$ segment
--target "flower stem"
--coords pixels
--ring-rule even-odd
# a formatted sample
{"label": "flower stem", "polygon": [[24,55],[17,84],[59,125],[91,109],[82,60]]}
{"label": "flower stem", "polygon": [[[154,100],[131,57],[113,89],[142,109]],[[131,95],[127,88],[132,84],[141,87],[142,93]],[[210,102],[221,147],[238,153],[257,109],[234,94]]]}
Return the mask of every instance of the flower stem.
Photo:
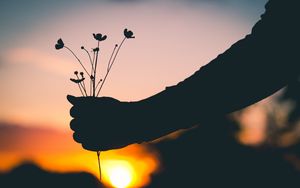
{"label": "flower stem", "polygon": [[109,70],[110,70],[115,61],[116,58],[119,52],[119,51],[123,44],[126,39],[126,37],[124,37],[124,38],[119,46],[113,59],[110,65]]}
{"label": "flower stem", "polygon": [[90,75],[87,71],[86,68],[85,68],[80,60],[72,50],[66,46],[63,47],[67,49],[70,51],[80,64],[84,70],[87,74],[87,75],[91,76]]}
{"label": "flower stem", "polygon": [[[85,95],[86,97],[87,95],[87,93],[85,88],[84,79],[82,82],[84,83],[79,82],[81,83],[79,83],[82,88],[83,88]],[[75,76],[79,79],[78,75]],[[83,92],[82,91],[82,93],[83,93]],[[83,94],[83,96],[84,96],[84,95]]]}
{"label": "flower stem", "polygon": [[90,54],[84,47],[83,49],[88,55],[92,68],[92,71],[94,69],[93,66],[93,62]]}
{"label": "flower stem", "polygon": [[107,72],[110,66],[111,61],[115,51],[118,46],[116,44],[115,46],[109,60],[107,70]]}
{"label": "flower stem", "polygon": [[84,95],[84,94],[81,88],[80,83],[78,83],[78,86],[82,95],[83,97]]}
{"label": "flower stem", "polygon": [[99,94],[105,82],[110,71],[112,67],[119,52],[119,51],[123,44],[126,39],[126,37],[124,37],[124,38],[120,44],[117,50],[113,59],[108,68],[105,76],[101,84],[96,96],[98,97]]}
{"label": "flower stem", "polygon": [[98,46],[97,44],[98,51],[96,52],[96,56],[94,69],[94,73],[93,88],[93,97],[95,97],[96,89],[95,85],[96,79],[96,73],[98,60],[99,50],[99,42],[101,41],[98,41]]}
{"label": "flower stem", "polygon": [[[91,75],[93,75],[94,67],[95,55],[95,51],[93,51],[93,57],[92,64]],[[90,96],[92,96],[93,82],[93,81],[90,76]]]}
{"label": "flower stem", "polygon": [[102,176],[101,168],[100,159],[100,151],[97,151],[98,164],[99,172],[99,176],[101,182]]}
{"label": "flower stem", "polygon": [[92,80],[90,78],[90,97],[92,93]]}
{"label": "flower stem", "polygon": [[84,80],[83,79],[82,83],[84,91],[86,95],[87,96],[88,96],[87,93]]}
{"label": "flower stem", "polygon": [[96,86],[96,91],[99,85],[102,81],[102,79],[100,79]]}

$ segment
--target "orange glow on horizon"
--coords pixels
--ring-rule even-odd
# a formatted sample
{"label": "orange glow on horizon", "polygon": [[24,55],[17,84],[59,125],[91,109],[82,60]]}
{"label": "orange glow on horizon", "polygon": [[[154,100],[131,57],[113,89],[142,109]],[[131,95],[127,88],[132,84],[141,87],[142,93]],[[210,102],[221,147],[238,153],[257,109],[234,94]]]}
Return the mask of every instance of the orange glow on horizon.
{"label": "orange glow on horizon", "polygon": [[[146,147],[139,145],[133,145],[122,149],[104,152],[101,155],[102,177],[102,182],[106,185],[118,188],[137,187],[142,187],[150,183],[150,176],[159,169],[159,162],[157,154],[154,152],[150,152]],[[44,169],[49,171],[58,172],[76,172],[85,171],[93,174],[95,177],[99,178],[99,173],[98,169],[96,153],[82,150],[75,153],[71,153],[57,154],[53,153],[49,154],[37,154],[34,156],[30,156],[30,161],[32,161]],[[0,171],[7,171],[28,158],[16,157],[17,156],[22,156],[16,152],[8,154],[9,153],[0,152],[0,158],[1,162],[0,167]],[[122,178],[118,177],[122,174]]]}
{"label": "orange glow on horizon", "polygon": [[[81,146],[72,140],[71,131],[67,132],[62,132],[49,129],[35,128],[33,127],[27,128],[10,125],[0,131],[0,172],[6,172],[25,161],[31,161],[35,163],[39,166],[48,171],[57,172],[78,172],[83,171],[88,172],[99,178],[98,164],[96,152],[85,151]],[[151,180],[151,175],[159,170],[160,163],[158,153],[146,144],[134,144],[121,149],[101,152],[102,181],[106,186],[121,188],[134,187],[136,188],[146,186]],[[116,182],[115,178],[118,174],[122,174],[128,178],[122,182]]]}

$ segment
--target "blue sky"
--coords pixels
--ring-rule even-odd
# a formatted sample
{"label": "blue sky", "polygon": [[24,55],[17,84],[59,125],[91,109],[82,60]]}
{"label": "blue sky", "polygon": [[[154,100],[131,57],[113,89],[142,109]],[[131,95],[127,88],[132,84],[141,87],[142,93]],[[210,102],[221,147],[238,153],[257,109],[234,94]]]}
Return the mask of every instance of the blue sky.
{"label": "blue sky", "polygon": [[51,17],[55,17],[56,14],[61,14],[61,12],[92,3],[93,4],[118,4],[122,6],[126,4],[130,5],[147,3],[158,4],[168,3],[175,4],[182,4],[182,6],[190,6],[191,8],[195,6],[202,6],[203,4],[207,4],[219,7],[229,14],[235,14],[245,18],[247,20],[254,20],[262,11],[266,0],[85,0],[87,1],[79,0],[30,0],[2,0],[0,3],[0,22],[1,26],[0,49],[7,45],[11,45],[10,43],[11,39],[20,38],[25,32],[31,32],[32,27],[47,18]]}

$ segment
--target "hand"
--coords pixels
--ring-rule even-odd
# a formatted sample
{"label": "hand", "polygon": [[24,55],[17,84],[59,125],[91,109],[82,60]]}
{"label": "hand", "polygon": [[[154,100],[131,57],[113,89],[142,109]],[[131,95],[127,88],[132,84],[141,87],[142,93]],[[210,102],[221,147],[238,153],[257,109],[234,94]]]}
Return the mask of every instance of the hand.
{"label": "hand", "polygon": [[73,106],[70,111],[70,115],[75,119],[71,119],[70,126],[74,132],[73,137],[75,141],[82,144],[83,148],[88,150],[95,151],[102,151],[124,147],[130,144],[134,143],[138,141],[138,130],[136,124],[136,119],[132,114],[137,115],[133,112],[135,108],[132,107],[135,106],[131,103],[121,102],[115,99],[107,97],[96,98],[92,97],[76,97],[68,95],[67,98],[68,100]]}

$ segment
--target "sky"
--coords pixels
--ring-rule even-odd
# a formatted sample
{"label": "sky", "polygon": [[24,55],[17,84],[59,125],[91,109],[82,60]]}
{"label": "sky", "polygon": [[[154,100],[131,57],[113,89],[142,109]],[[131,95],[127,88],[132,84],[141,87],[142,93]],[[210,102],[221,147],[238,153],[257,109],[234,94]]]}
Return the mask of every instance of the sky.
{"label": "sky", "polygon": [[62,38],[67,45],[86,63],[87,58],[79,47],[83,45],[90,49],[96,45],[91,33],[102,33],[108,35],[108,39],[101,45],[100,63],[106,64],[115,43],[121,42],[123,29],[127,27],[135,33],[137,39],[128,41],[122,49],[104,88],[102,95],[111,96],[121,100],[139,100],[150,96],[162,90],[167,86],[173,85],[189,76],[251,31],[251,28],[264,11],[264,5],[266,1],[234,0],[216,0],[212,1],[202,0],[191,0],[187,1],[173,0],[156,1],[144,0],[128,0],[98,1],[94,0],[82,1],[13,1],[1,1],[0,22],[2,26],[0,40],[0,74],[1,94],[0,121],[12,121],[28,125],[49,126],[60,129],[66,129],[69,120],[67,111],[70,107],[65,98],[67,94],[80,95],[78,88],[69,81],[74,70],[81,70],[76,61],[67,51],[55,51],[54,46],[58,38]]}
{"label": "sky", "polygon": [[[114,46],[122,40],[124,27],[132,30],[136,38],[132,40],[128,40],[120,51],[119,55],[104,87],[101,96],[110,96],[123,101],[133,101],[143,99],[163,90],[167,86],[171,86],[186,78],[230,47],[235,42],[249,34],[253,25],[257,22],[264,11],[265,0],[88,0],[84,1],[76,0],[54,0],[50,1],[38,0],[2,0],[0,4],[0,84],[1,88],[0,97],[0,125],[11,128],[8,134],[15,136],[7,138],[15,141],[11,147],[16,149],[3,148],[0,141],[0,160],[4,161],[4,152],[9,165],[14,164],[16,160],[10,158],[19,147],[30,147],[38,138],[41,145],[46,144],[53,152],[51,156],[64,155],[64,164],[74,152],[83,157],[77,157],[72,164],[77,162],[80,169],[85,169],[91,166],[82,167],[78,159],[92,158],[90,154],[82,154],[80,146],[73,142],[69,125],[70,118],[69,113],[70,105],[65,98],[68,93],[80,97],[78,87],[69,81],[75,70],[82,71],[80,66],[68,51],[62,50],[56,51],[54,45],[60,37],[87,65],[88,61],[86,54],[79,48],[83,45],[88,49],[95,47],[96,43],[91,33],[102,33],[109,37],[100,45],[100,68],[104,70]],[[51,144],[40,137],[32,136],[40,134],[41,129],[52,130],[51,134],[63,141],[65,136],[56,136],[62,133],[69,135],[66,148],[55,150]],[[143,153],[148,153],[152,161],[157,161],[157,155],[148,151],[147,147],[134,146],[128,149],[135,156],[148,156]],[[49,168],[68,168],[59,164],[49,164],[50,159],[35,155],[37,161],[47,161],[38,163]],[[40,150],[41,146],[16,153],[20,156],[27,157],[33,156],[36,150]],[[24,144],[23,134],[34,138]],[[103,78],[104,71],[100,71],[98,75]],[[154,164],[152,171],[158,168]],[[0,170],[8,167],[0,166]],[[116,153],[106,155],[111,156]],[[90,171],[95,172],[94,168]]]}

